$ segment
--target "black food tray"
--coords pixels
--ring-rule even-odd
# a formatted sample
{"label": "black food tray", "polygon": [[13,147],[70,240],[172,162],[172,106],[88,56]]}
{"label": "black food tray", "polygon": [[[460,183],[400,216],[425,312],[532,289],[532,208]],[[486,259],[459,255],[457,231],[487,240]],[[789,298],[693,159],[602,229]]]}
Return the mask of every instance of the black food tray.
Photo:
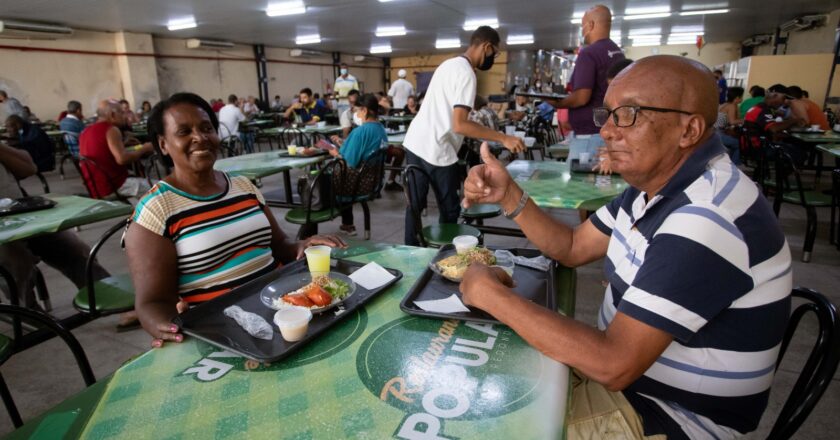
{"label": "black food tray", "polygon": [[0,209],[0,216],[4,216],[52,208],[56,205],[55,201],[39,196],[32,196],[15,199],[11,205],[1,208]]}
{"label": "black food tray", "polygon": [[[428,312],[415,305],[414,301],[436,300],[448,297],[454,292],[460,299],[459,283],[450,281],[435,273],[428,266],[403,299],[400,305],[401,310],[410,315],[446,319],[455,319],[495,324],[500,324],[499,320],[482,310],[469,306],[470,312],[461,312],[448,314]],[[557,310],[557,304],[556,289],[558,281],[557,273],[558,263],[553,260],[547,272],[519,265],[515,266],[513,278],[517,285],[513,290],[516,294],[551,310]],[[531,258],[542,254],[537,250],[531,249],[512,248],[508,250],[515,255]],[[431,261],[436,262],[455,253],[454,246],[450,244],[441,248],[438,253]],[[488,247],[493,250],[497,248]]]}
{"label": "black food tray", "polygon": [[[199,305],[176,317],[173,322],[180,326],[183,333],[247,358],[263,362],[275,362],[288,356],[324,332],[380,293],[401,279],[404,275],[399,270],[385,269],[396,277],[380,288],[370,291],[357,284],[355,293],[346,299],[342,306],[345,311],[336,316],[338,308],[313,315],[304,339],[294,342],[285,342],[273,320],[276,311],[263,304],[260,298],[261,290],[271,282],[282,277],[307,272],[308,268],[305,260],[300,260],[263,276],[210,301]],[[238,305],[245,311],[255,313],[263,317],[272,326],[274,333],[273,340],[264,340],[253,337],[238,325],[235,320],[224,315],[223,310],[231,305]],[[366,264],[341,259],[332,261],[332,271],[348,275]]]}

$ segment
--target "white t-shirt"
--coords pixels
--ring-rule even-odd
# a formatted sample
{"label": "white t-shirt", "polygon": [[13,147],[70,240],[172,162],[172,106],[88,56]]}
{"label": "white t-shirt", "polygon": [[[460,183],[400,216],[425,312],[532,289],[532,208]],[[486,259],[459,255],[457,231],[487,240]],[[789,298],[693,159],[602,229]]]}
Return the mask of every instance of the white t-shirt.
{"label": "white t-shirt", "polygon": [[239,122],[246,120],[245,116],[239,108],[233,104],[228,104],[220,109],[218,118],[220,126],[219,129],[219,134],[222,139],[234,135],[238,135]]}
{"label": "white t-shirt", "polygon": [[470,63],[463,55],[443,62],[435,71],[426,92],[424,101],[417,115],[411,123],[405,136],[404,147],[425,161],[436,166],[450,166],[458,161],[457,153],[463,141],[463,136],[452,132],[452,119],[455,107],[472,108],[476,93],[476,75]]}
{"label": "white t-shirt", "polygon": [[414,87],[410,82],[402,78],[400,78],[393,83],[388,93],[389,96],[393,97],[394,108],[400,111],[405,107],[409,96],[413,95],[414,91]]}
{"label": "white t-shirt", "polygon": [[353,124],[353,107],[351,107],[346,109],[339,114],[339,122],[341,128],[351,128]]}

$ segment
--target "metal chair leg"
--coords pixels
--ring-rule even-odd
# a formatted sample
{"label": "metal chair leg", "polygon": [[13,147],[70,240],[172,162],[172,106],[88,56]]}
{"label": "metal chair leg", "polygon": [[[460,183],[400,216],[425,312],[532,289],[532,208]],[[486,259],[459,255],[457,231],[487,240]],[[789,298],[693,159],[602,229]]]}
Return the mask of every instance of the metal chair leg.
{"label": "metal chair leg", "polygon": [[364,229],[365,227],[364,238],[365,240],[369,240],[371,235],[370,228],[371,230],[370,223],[370,212],[367,203],[363,201],[361,204],[363,209],[364,217]]}
{"label": "metal chair leg", "polygon": [[48,290],[45,281],[43,274],[36,266],[35,275],[35,290],[38,299],[42,302],[44,310],[47,312],[52,312],[51,302]]}
{"label": "metal chair leg", "polygon": [[811,256],[816,235],[817,223],[816,209],[812,206],[806,206],[807,218],[806,234],[802,259],[803,262],[810,262]]}
{"label": "metal chair leg", "polygon": [[22,419],[16,406],[9,390],[4,379],[0,373],[0,396],[2,399],[9,415],[15,428],[19,428],[23,424]]}

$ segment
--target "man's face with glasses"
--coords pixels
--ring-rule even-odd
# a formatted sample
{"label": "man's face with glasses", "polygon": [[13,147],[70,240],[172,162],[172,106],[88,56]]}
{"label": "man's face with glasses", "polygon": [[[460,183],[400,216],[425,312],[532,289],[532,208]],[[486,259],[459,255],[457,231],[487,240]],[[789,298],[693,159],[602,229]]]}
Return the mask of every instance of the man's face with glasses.
{"label": "man's face with glasses", "polygon": [[605,97],[604,106],[593,108],[593,118],[596,126],[601,127],[600,133],[605,142],[608,151],[612,169],[623,176],[631,185],[642,187],[657,174],[663,171],[659,168],[666,163],[673,163],[679,155],[680,141],[684,121],[691,113],[680,108],[679,97],[651,85],[650,81],[624,77],[615,81],[610,86]]}

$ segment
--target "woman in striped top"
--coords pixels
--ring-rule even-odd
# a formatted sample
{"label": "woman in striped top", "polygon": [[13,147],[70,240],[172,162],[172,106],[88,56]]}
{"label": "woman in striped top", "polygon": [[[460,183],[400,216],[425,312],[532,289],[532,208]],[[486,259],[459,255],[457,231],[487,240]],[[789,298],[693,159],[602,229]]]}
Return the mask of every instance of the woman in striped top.
{"label": "woman in striped top", "polygon": [[152,346],[159,347],[166,341],[180,342],[184,339],[177,326],[171,323],[174,317],[190,305],[210,300],[275,269],[282,264],[302,257],[304,249],[310,245],[323,244],[335,247],[347,247],[339,237],[315,236],[300,242],[289,241],[280,228],[257,188],[246,178],[229,176],[213,168],[219,150],[218,119],[209,104],[197,95],[180,92],[155,106],[149,119],[149,129],[152,142],[159,154],[174,165],[173,172],[149,191],[139,202],[125,236],[126,249],[136,293],[136,310],[144,329],[154,337]]}

